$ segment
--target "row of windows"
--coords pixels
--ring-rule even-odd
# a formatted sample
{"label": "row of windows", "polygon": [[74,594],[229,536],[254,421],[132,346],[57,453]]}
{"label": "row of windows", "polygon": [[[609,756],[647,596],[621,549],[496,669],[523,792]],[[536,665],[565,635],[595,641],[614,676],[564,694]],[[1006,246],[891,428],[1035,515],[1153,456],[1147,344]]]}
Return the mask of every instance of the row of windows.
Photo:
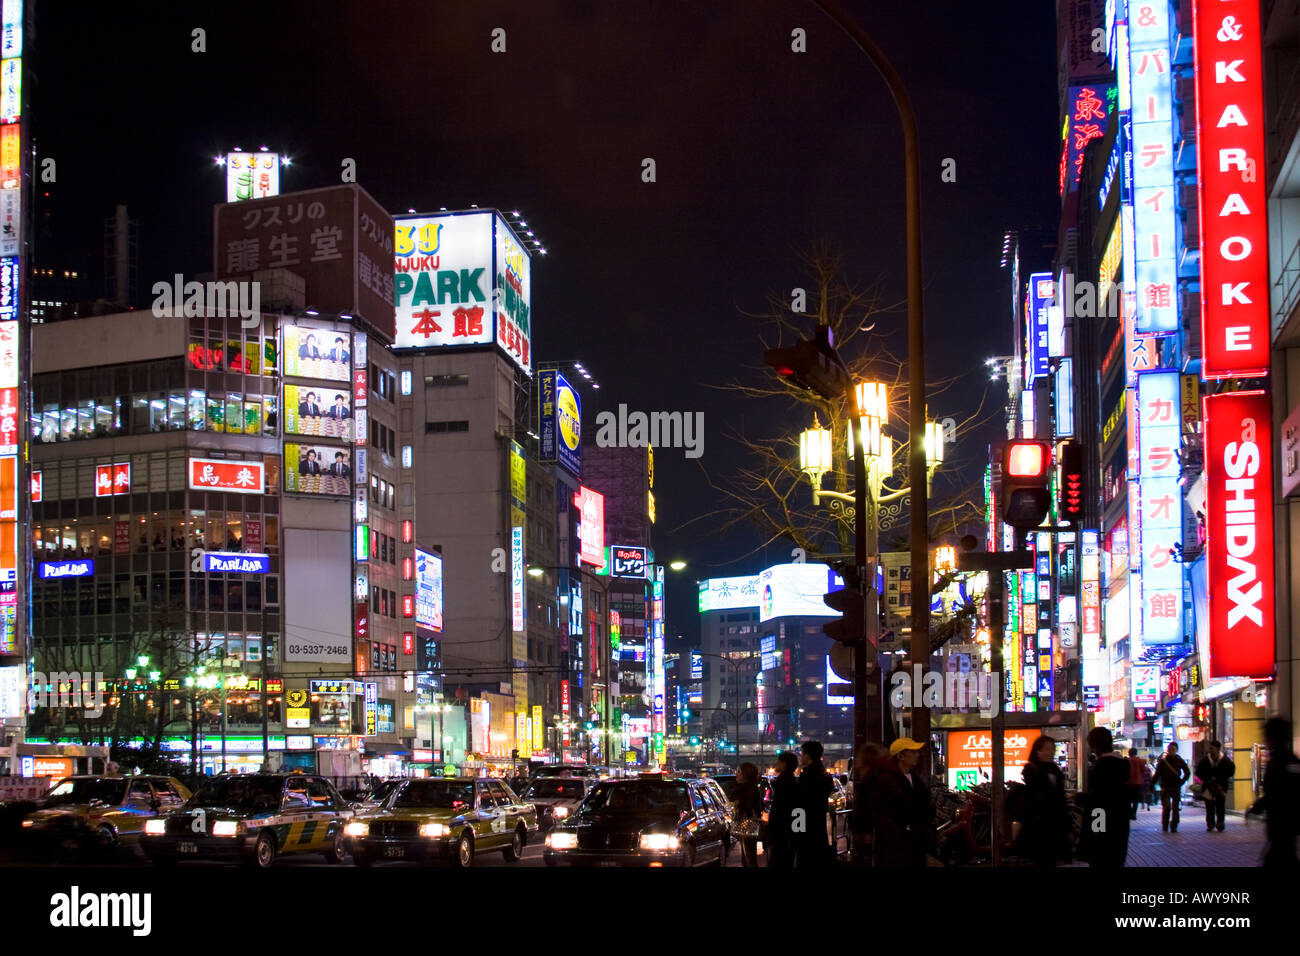
{"label": "row of windows", "polygon": [[[188,452],[163,452],[143,454],[70,459],[33,464],[33,492],[39,487],[39,495],[32,495],[44,502],[59,500],[68,501],[95,497],[102,468],[106,465],[128,465],[128,469],[120,469],[123,483],[129,479],[129,486],[115,487],[112,495],[101,495],[99,501],[105,504],[116,502],[118,508],[125,507],[120,496],[128,492],[137,496],[146,492],[183,492],[188,486]],[[279,464],[279,456],[263,456],[268,476],[264,490],[269,497],[278,494],[279,479],[274,476]],[[240,499],[263,499],[262,495],[241,495]],[[266,506],[273,509],[279,506],[272,498]],[[248,510],[256,510],[256,501],[250,500]],[[140,510],[140,503],[133,499],[131,507]],[[212,500],[214,492],[209,494],[209,504]]]}
{"label": "row of windows", "polygon": [[426,375],[424,379],[425,387],[445,387],[466,386],[469,382],[469,378],[468,374],[460,373],[461,374]]}
{"label": "row of windows", "polygon": [[390,455],[396,455],[396,434],[392,429],[371,418],[370,433],[370,442],[372,446]]}
{"label": "row of windows", "polygon": [[398,595],[392,590],[372,586],[371,593],[371,609],[373,613],[386,617],[394,618],[398,617]]}
{"label": "row of windows", "polygon": [[377,365],[372,363],[370,369],[370,389],[380,397],[390,402],[393,401],[396,381],[395,373],[381,368]]}
{"label": "row of windows", "polygon": [[372,504],[392,510],[395,506],[395,496],[396,486],[378,477],[372,473],[370,480],[370,500]]}
{"label": "row of windows", "polygon": [[397,543],[396,539],[385,534],[372,529],[372,553],[379,561],[395,565],[397,561]]}
{"label": "row of windows", "polygon": [[191,510],[187,512],[172,511],[137,517],[129,515],[96,519],[73,519],[61,522],[45,521],[32,527],[36,561],[104,557],[199,548],[210,551],[249,551],[255,553],[278,553],[278,517],[273,515],[247,515],[241,512]]}
{"label": "row of windows", "polygon": [[253,435],[278,435],[278,402],[276,397],[228,392],[214,394],[198,388],[184,391],[162,391],[120,396],[108,396],[80,401],[74,405],[34,404],[30,417],[30,427],[34,442],[42,444],[106,437],[124,434],[132,435],[184,430]]}
{"label": "row of windows", "polygon": [[448,421],[426,422],[425,427],[426,434],[433,434],[453,432],[469,432],[469,422],[465,420],[463,421]]}
{"label": "row of windows", "polygon": [[[186,586],[184,572],[170,573],[97,575],[93,578],[66,579],[57,581],[37,581],[33,587],[33,614],[35,619],[52,621],[97,615],[147,614],[167,606],[186,607],[191,611],[248,612],[258,613],[280,606],[279,575],[252,576],[209,574],[192,576]],[[52,633],[50,627],[37,627],[37,636]],[[76,628],[64,628],[65,633],[71,633]]]}

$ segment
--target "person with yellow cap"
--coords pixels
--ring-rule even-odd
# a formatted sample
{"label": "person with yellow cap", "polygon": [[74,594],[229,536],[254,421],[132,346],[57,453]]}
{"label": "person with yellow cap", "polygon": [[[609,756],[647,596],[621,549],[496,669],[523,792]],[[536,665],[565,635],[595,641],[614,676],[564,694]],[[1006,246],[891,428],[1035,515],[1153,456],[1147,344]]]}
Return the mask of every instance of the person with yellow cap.
{"label": "person with yellow cap", "polygon": [[872,817],[874,825],[873,852],[873,867],[924,867],[930,842],[930,830],[934,812],[927,783],[916,770],[924,744],[904,736],[890,745],[890,759],[882,770],[872,794]]}

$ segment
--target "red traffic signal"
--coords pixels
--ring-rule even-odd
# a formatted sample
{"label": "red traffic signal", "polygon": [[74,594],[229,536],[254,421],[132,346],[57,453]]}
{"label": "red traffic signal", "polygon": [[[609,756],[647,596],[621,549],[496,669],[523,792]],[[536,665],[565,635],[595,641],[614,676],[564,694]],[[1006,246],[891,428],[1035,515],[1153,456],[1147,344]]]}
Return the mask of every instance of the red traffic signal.
{"label": "red traffic signal", "polygon": [[865,642],[866,633],[863,597],[855,590],[847,587],[825,594],[823,600],[828,606],[842,614],[841,619],[829,622],[823,625],[823,632],[835,642],[849,646],[857,645]]}
{"label": "red traffic signal", "polygon": [[1058,512],[1060,519],[1076,525],[1082,522],[1084,515],[1084,473],[1086,465],[1083,445],[1070,440],[1060,447],[1059,462],[1060,467]]}
{"label": "red traffic signal", "polygon": [[1046,443],[1030,440],[1012,440],[1005,445],[1002,466],[1001,499],[1003,503],[1003,520],[1018,530],[1024,531],[1039,527],[1045,519],[1050,505],[1049,482],[1050,449]]}
{"label": "red traffic signal", "polygon": [[829,327],[819,326],[817,339],[802,341],[791,347],[765,350],[764,361],[776,371],[778,375],[798,388],[818,393],[822,397],[830,400],[841,399],[850,387],[850,378],[832,344]]}

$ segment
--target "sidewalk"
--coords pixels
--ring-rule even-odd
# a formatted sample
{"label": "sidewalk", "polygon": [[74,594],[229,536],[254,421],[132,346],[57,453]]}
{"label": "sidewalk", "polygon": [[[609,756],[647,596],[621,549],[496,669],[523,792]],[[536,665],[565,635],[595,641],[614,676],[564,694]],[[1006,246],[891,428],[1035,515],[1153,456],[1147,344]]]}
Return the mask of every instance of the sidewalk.
{"label": "sidewalk", "polygon": [[1247,825],[1242,815],[1229,812],[1226,817],[1224,832],[1206,832],[1204,803],[1191,803],[1182,806],[1178,832],[1165,832],[1161,830],[1159,805],[1151,809],[1139,808],[1137,820],[1131,823],[1127,863],[1128,867],[1259,867],[1266,838],[1263,819],[1255,816]]}

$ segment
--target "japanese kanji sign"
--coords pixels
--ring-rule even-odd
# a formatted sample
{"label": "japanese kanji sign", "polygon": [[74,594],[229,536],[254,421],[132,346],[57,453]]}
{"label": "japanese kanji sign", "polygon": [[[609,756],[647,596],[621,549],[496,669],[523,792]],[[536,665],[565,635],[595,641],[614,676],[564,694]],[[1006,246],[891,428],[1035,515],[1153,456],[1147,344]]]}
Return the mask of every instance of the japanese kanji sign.
{"label": "japanese kanji sign", "polygon": [[264,473],[262,463],[253,461],[195,458],[189,458],[189,489],[194,490],[217,490],[245,494],[262,494],[264,489]]}
{"label": "japanese kanji sign", "polygon": [[1193,0],[1196,100],[1203,377],[1217,379],[1266,373],[1270,363],[1269,268],[1265,179],[1265,137],[1259,2],[1255,0]]}
{"label": "japanese kanji sign", "polygon": [[1136,417],[1140,435],[1141,557],[1142,641],[1146,646],[1176,644],[1184,641],[1182,565],[1177,556],[1182,543],[1181,437],[1181,376],[1175,369],[1144,372],[1138,378]]}

